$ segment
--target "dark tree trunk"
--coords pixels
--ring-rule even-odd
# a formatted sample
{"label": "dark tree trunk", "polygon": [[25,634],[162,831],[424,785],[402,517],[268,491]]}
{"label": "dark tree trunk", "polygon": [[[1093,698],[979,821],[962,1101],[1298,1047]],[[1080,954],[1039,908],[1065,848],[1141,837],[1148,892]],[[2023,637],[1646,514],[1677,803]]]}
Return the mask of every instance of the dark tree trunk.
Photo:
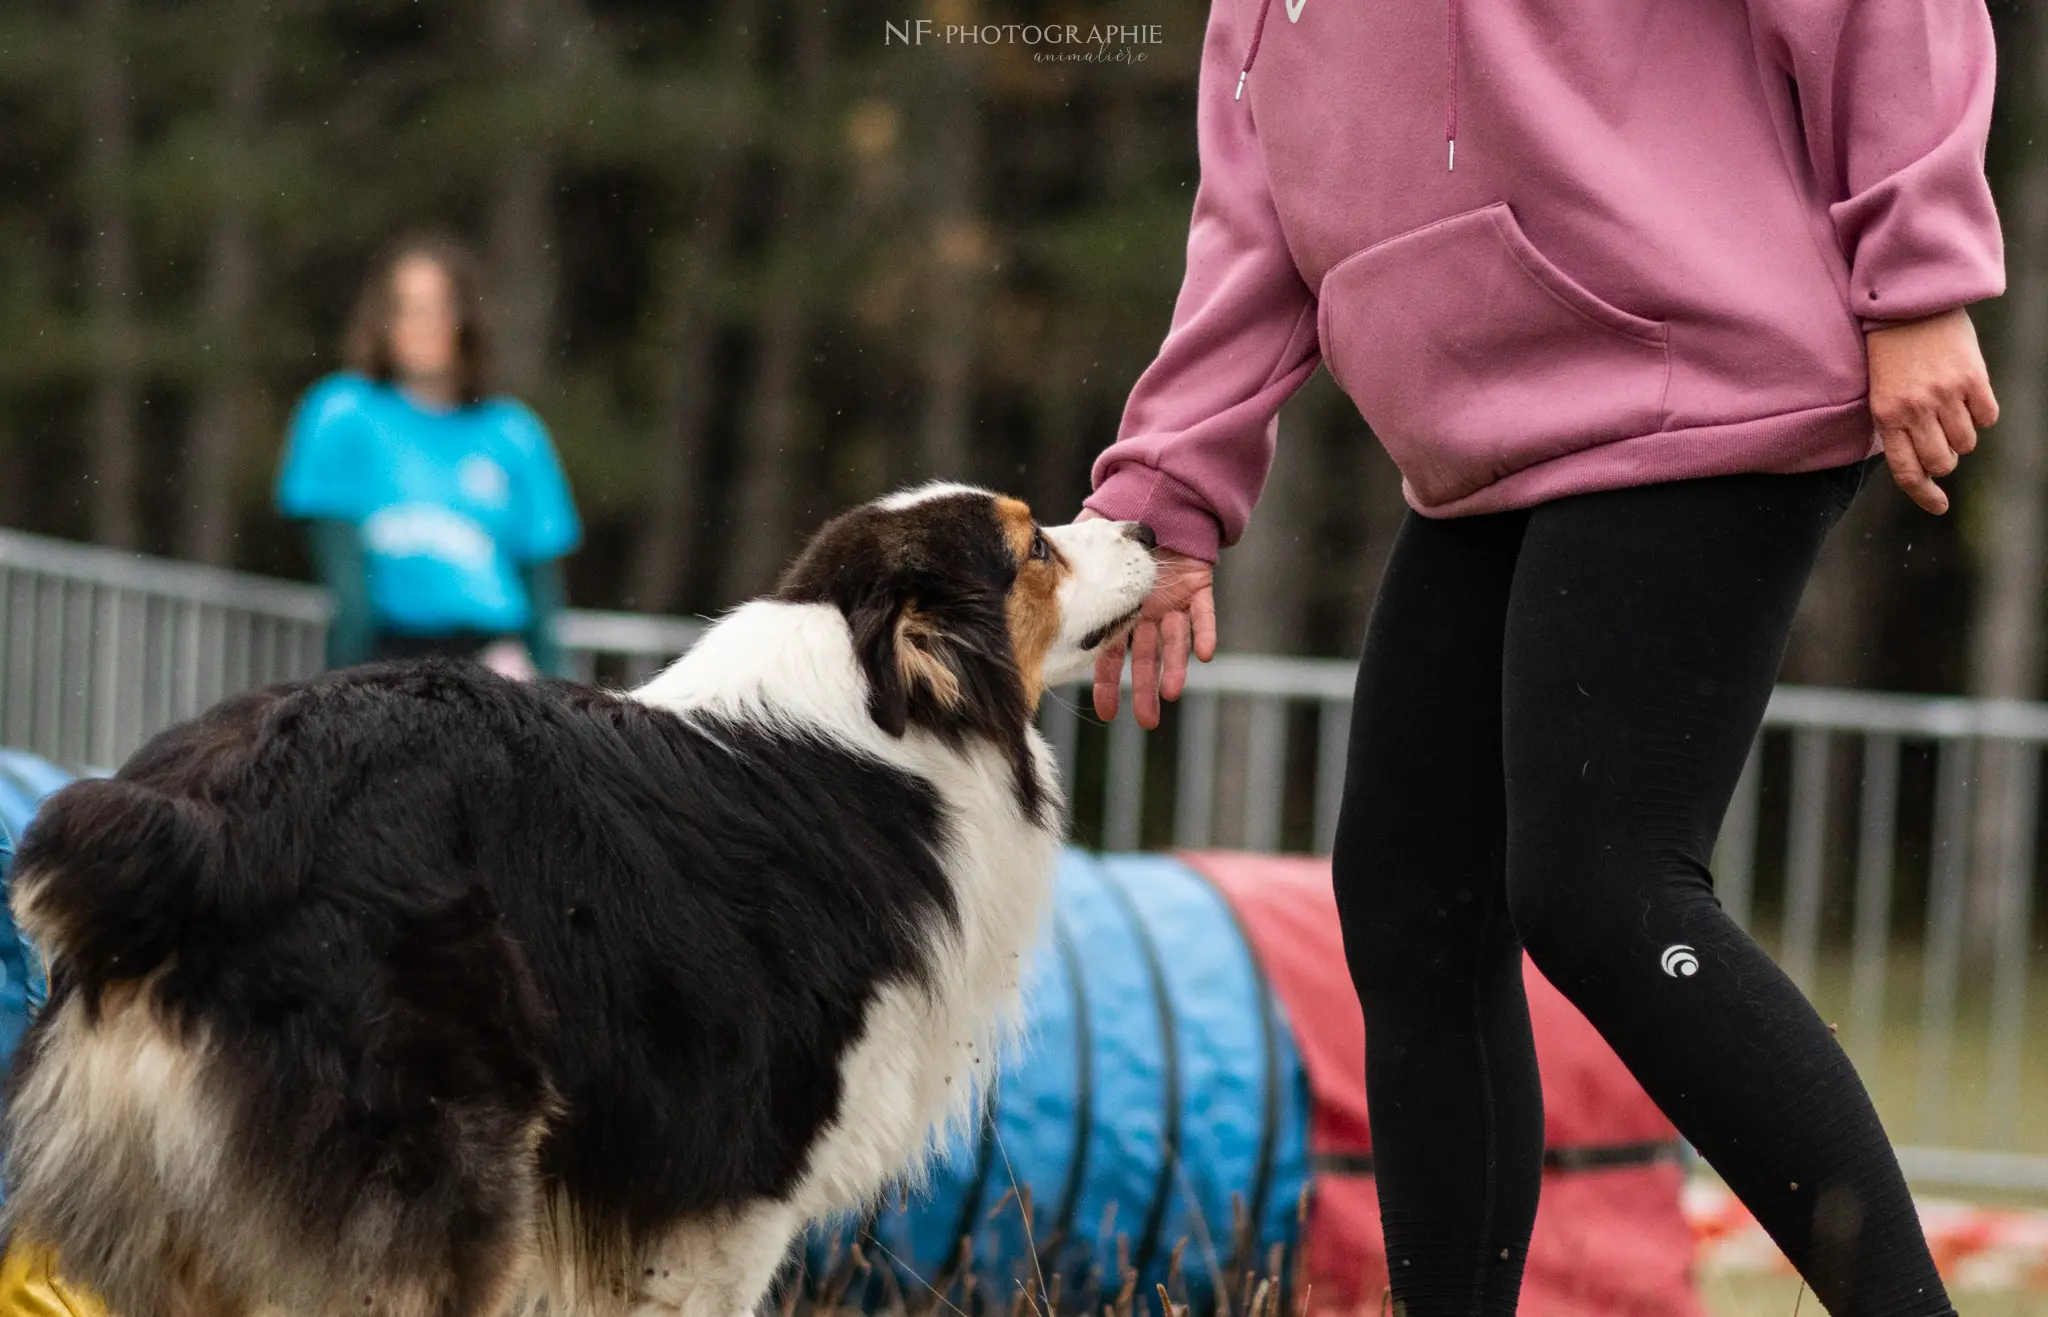
{"label": "dark tree trunk", "polygon": [[[2002,415],[2000,425],[1986,436],[1979,461],[1989,468],[1978,476],[1991,504],[1971,658],[1970,692],[1979,696],[2031,699],[2040,697],[2043,671],[2042,598],[2048,521],[2044,521],[2044,500],[2048,500],[2048,374],[2048,197],[2048,142],[2028,136],[2004,210],[2008,228],[2009,290],[2004,302],[2002,340],[1990,345]],[[2030,120],[2048,120],[2048,20],[2037,14],[2026,24],[2032,50],[2009,52],[2020,78],[2030,82]]]}
{"label": "dark tree trunk", "polygon": [[992,260],[988,230],[978,209],[983,150],[980,119],[979,67],[972,55],[956,48],[931,51],[925,123],[935,126],[937,138],[926,146],[919,192],[927,198],[932,236],[920,306],[924,399],[918,447],[918,468],[907,474],[913,479],[970,479],[977,467],[972,433],[974,382],[983,276]]}
{"label": "dark tree trunk", "polygon": [[1217,590],[1219,648],[1241,653],[1290,654],[1299,652],[1306,635],[1311,574],[1321,550],[1318,499],[1324,484],[1318,428],[1325,419],[1319,407],[1294,405],[1282,411],[1278,449],[1269,479],[1242,540],[1220,555]]}
{"label": "dark tree trunk", "polygon": [[138,323],[135,252],[127,192],[131,152],[131,106],[122,28],[125,16],[122,0],[91,0],[85,15],[85,205],[89,234],[87,255],[93,370],[88,436],[88,467],[92,488],[88,502],[92,538],[122,548],[139,548],[138,491],[140,459],[141,335]]}
{"label": "dark tree trunk", "polygon": [[[1243,539],[1220,556],[1216,589],[1219,652],[1286,655],[1300,652],[1306,637],[1308,565],[1318,551],[1316,498],[1323,485],[1315,428],[1321,419],[1314,408],[1288,407],[1281,416],[1279,445],[1272,471]],[[1266,840],[1252,835],[1246,807],[1255,786],[1250,702],[1234,699],[1223,706],[1218,723],[1218,754],[1215,778],[1215,821],[1219,843],[1252,846]]]}
{"label": "dark tree trunk", "polygon": [[[2044,553],[2048,553],[2048,456],[2043,447],[2048,426],[2048,216],[2048,143],[2029,135],[2019,148],[2022,153],[2004,211],[2008,227],[2009,289],[2003,309],[2003,336],[1991,351],[2002,412],[2000,424],[1984,438],[1980,479],[1991,504],[1971,648],[1970,694],[2031,700],[2042,696]],[[2008,862],[2007,847],[2018,831],[2004,826],[2015,812],[2032,817],[2034,800],[2020,798],[2030,778],[2014,760],[2015,747],[1999,745],[1980,757],[1971,848],[1970,936],[1976,949],[1990,948],[2005,917],[2000,877]],[[2022,26],[2028,48],[2009,53],[2028,91],[2026,121],[2040,124],[2048,115],[2048,20],[2033,12]]]}
{"label": "dark tree trunk", "polygon": [[1870,670],[1873,646],[1881,616],[1878,596],[1884,579],[1876,567],[1879,546],[1886,542],[1901,507],[1883,488],[1867,488],[1829,536],[1804,593],[1784,668],[1786,680],[1809,684],[1846,687],[1862,684]]}
{"label": "dark tree trunk", "polygon": [[[548,384],[553,346],[553,327],[560,280],[554,200],[558,146],[551,131],[545,129],[530,139],[501,142],[502,153],[492,182],[487,234],[497,352],[496,384],[514,395],[534,397]],[[490,51],[504,85],[531,84],[524,94],[546,96],[569,72],[576,37],[572,0],[493,0],[490,18]],[[560,117],[549,113],[541,120],[552,127]]]}
{"label": "dark tree trunk", "polygon": [[[770,262],[759,332],[756,370],[743,430],[736,518],[720,590],[721,602],[737,602],[769,590],[793,550],[800,482],[806,482],[819,445],[806,421],[803,397],[805,346],[811,330],[811,308],[807,297],[810,262],[832,240],[816,213],[828,198],[822,164],[800,145],[780,165],[781,234]],[[794,96],[807,110],[798,121],[813,122],[820,116],[831,57],[829,19],[819,6],[807,4],[796,8]]]}
{"label": "dark tree trunk", "polygon": [[1077,515],[1091,488],[1089,472],[1093,456],[1089,423],[1098,385],[1095,379],[1096,326],[1078,313],[1048,341],[1045,378],[1036,395],[1038,405],[1033,450],[1022,493],[1031,500],[1035,515],[1045,524],[1065,522]]}
{"label": "dark tree trunk", "polygon": [[[671,288],[664,334],[667,365],[661,376],[659,413],[655,427],[648,515],[635,552],[631,576],[633,606],[650,612],[678,608],[691,573],[690,553],[701,542],[705,482],[720,323],[716,292],[726,275],[739,220],[738,197],[744,174],[747,144],[743,127],[735,120],[714,145],[698,188],[695,214]],[[737,0],[730,8],[718,62],[722,71],[752,69],[758,54],[761,0]]]}
{"label": "dark tree trunk", "polygon": [[237,7],[233,49],[224,70],[218,95],[222,134],[215,190],[216,204],[199,315],[207,358],[189,425],[181,477],[184,495],[177,544],[182,557],[225,566],[234,554],[236,471],[254,409],[249,317],[257,297],[258,259],[254,217],[248,200],[247,155],[260,130],[270,50],[269,6],[245,1]]}
{"label": "dark tree trunk", "polygon": [[794,548],[795,512],[798,485],[815,454],[816,442],[805,423],[801,391],[805,341],[809,331],[808,308],[789,280],[777,279],[778,290],[772,297],[760,327],[757,366],[742,437],[742,467],[736,499],[737,512],[720,590],[721,604],[735,603],[768,591]]}
{"label": "dark tree trunk", "polygon": [[548,378],[552,323],[559,273],[555,257],[552,206],[552,159],[549,152],[533,150],[519,152],[500,166],[495,179],[488,244],[493,272],[494,325],[497,332],[496,385],[514,395],[533,397]]}
{"label": "dark tree trunk", "polygon": [[697,543],[704,502],[703,489],[719,324],[709,296],[721,272],[733,228],[735,169],[714,168],[696,233],[687,244],[681,270],[675,274],[657,419],[647,514],[635,552],[631,574],[631,607],[661,613],[679,608],[690,573],[690,554]]}

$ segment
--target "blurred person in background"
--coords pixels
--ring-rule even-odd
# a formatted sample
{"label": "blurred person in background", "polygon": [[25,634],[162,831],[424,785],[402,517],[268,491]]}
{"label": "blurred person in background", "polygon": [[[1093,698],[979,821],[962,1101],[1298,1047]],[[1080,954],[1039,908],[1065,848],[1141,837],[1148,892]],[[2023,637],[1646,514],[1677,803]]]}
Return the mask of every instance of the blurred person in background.
{"label": "blurred person in background", "polygon": [[[1347,958],[1366,1015],[1368,1105],[1394,1312],[1410,1317],[1513,1313],[1543,1175],[1544,1116],[1521,968],[1523,951],[1600,1031],[1668,1116],[1742,1200],[1836,1317],[1953,1315],[1885,1130],[1849,1058],[1802,992],[1719,905],[1707,864],[1772,691],[1801,593],[1823,541],[1881,458],[1904,493],[1932,514],[1949,507],[1940,485],[1998,413],[1967,305],[2003,292],[2003,244],[1984,169],[1996,60],[1984,0],[1757,0],[1720,4],[1356,4],[1346,0],[1212,0],[1196,111],[1201,178],[1173,325],[1095,468],[1088,513],[1152,526],[1165,570],[1131,642],[1135,715],[1148,728],[1216,641],[1210,565],[1241,534],[1274,454],[1276,412],[1324,360],[1400,468],[1407,502],[1364,639],[1333,869]],[[1097,668],[1096,709],[1114,716],[1123,654]]]}
{"label": "blurred person in background", "polygon": [[359,300],[344,344],[347,368],[314,384],[296,410],[279,476],[277,499],[282,514],[305,523],[314,564],[337,604],[327,649],[331,668],[378,659],[439,655],[477,659],[512,677],[561,672],[554,627],[565,600],[560,560],[577,546],[582,532],[572,497],[544,424],[522,403],[488,393],[489,348],[475,260],[454,242],[427,236],[401,242],[375,269]]}

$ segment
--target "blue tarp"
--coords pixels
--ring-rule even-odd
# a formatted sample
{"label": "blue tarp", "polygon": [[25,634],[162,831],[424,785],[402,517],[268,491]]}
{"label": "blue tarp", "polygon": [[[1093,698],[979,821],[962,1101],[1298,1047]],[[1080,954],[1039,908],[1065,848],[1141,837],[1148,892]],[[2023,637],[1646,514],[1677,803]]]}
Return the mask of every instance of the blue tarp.
{"label": "blue tarp", "polygon": [[[894,1274],[866,1283],[869,1302],[961,1281],[962,1237],[972,1239],[972,1274],[984,1297],[1006,1306],[1017,1283],[1059,1280],[1064,1293],[1117,1290],[1125,1263],[1138,1274],[1141,1295],[1164,1280],[1177,1247],[1188,1300],[1205,1307],[1215,1275],[1231,1269],[1236,1219],[1256,1223],[1258,1260],[1273,1243],[1293,1244],[1308,1167],[1309,1088],[1287,1021],[1229,907],[1205,878],[1167,856],[1095,856],[1069,850],[1060,866],[1054,925],[1027,991],[1027,1033],[1004,1064],[990,1122],[946,1152],[924,1193],[894,1203],[868,1223],[865,1256]],[[813,1279],[829,1283],[853,1226],[812,1248]]]}
{"label": "blue tarp", "polygon": [[[4,1072],[26,1027],[31,1005],[39,1005],[45,988],[40,961],[19,934],[6,903],[0,901],[0,1074]],[[4,891],[9,872],[13,842],[20,837],[41,800],[71,780],[70,774],[27,752],[0,749],[0,891]]]}

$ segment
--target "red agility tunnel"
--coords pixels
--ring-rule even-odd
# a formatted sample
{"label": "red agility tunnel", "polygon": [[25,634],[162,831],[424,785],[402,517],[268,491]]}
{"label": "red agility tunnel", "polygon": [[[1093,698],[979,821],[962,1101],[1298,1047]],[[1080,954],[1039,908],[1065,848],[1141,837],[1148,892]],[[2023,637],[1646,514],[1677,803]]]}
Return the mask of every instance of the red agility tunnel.
{"label": "red agility tunnel", "polygon": [[[1588,1022],[1525,960],[1526,985],[1541,1070],[1546,1126],[1546,1170],[1519,1310],[1530,1317],[1692,1317],[1703,1312],[1693,1281],[1694,1240],[1681,1206],[1682,1171],[1676,1132]],[[1388,1275],[1373,1180],[1364,1077],[1364,1025],[1345,965],[1327,860],[1197,852],[1179,857],[1214,883],[1236,911],[1287,1014],[1312,1092],[1313,1208],[1302,1245],[1311,1307],[1318,1316],[1378,1312]]]}

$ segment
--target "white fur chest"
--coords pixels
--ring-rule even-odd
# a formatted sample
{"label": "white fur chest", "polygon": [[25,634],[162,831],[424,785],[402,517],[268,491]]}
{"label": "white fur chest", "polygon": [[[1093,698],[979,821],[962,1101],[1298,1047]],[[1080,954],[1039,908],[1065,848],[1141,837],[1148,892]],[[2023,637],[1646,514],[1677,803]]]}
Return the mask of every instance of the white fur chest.
{"label": "white fur chest", "polygon": [[992,745],[976,742],[959,749],[915,728],[900,739],[883,733],[868,714],[866,683],[854,662],[844,620],[828,607],[760,602],[729,614],[691,653],[637,692],[634,698],[679,712],[699,710],[824,737],[920,777],[937,789],[947,819],[942,861],[955,895],[958,926],[932,928],[930,985],[884,984],[869,1006],[862,1035],[843,1057],[840,1113],[811,1149],[809,1166],[791,1204],[806,1215],[852,1209],[874,1199],[909,1167],[919,1168],[945,1126],[964,1127],[999,1051],[1018,1023],[1022,985],[1049,914],[1062,827],[1061,797],[1049,750],[1034,729],[1027,738],[1045,802],[1037,822],[1022,812],[1012,763]]}

